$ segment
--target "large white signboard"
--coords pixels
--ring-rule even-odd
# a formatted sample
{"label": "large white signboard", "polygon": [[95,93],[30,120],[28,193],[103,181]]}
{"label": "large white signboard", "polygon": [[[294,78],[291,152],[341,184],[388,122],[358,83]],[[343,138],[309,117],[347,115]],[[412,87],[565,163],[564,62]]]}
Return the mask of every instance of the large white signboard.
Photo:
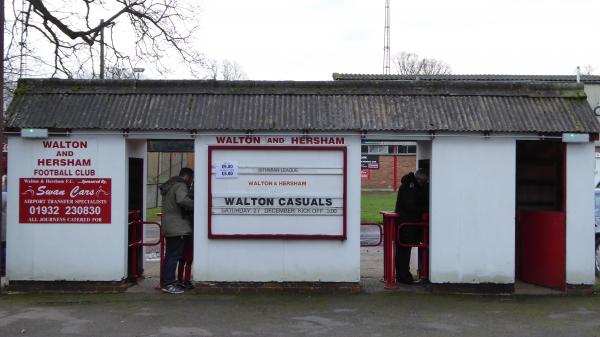
{"label": "large white signboard", "polygon": [[98,143],[87,139],[57,138],[42,140],[28,141],[33,154],[31,158],[32,169],[27,170],[23,169],[19,172],[22,176],[19,180],[19,223],[28,224],[111,224],[111,203],[112,195],[111,178],[100,178],[97,173],[98,159]]}
{"label": "large white signboard", "polygon": [[209,146],[209,164],[211,168],[208,184],[209,238],[239,238],[346,239],[346,148],[337,146],[288,146]]}

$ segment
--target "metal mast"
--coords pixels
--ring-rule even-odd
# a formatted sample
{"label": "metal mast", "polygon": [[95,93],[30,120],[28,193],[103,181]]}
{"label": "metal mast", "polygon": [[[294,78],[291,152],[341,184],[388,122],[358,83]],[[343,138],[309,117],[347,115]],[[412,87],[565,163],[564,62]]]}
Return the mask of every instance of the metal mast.
{"label": "metal mast", "polygon": [[27,36],[28,32],[27,28],[27,24],[29,20],[29,14],[24,14],[26,13],[25,8],[25,1],[23,0],[21,6],[21,16],[25,15],[25,18],[22,19],[20,29],[21,29],[20,34],[20,40],[19,45],[20,49],[19,58],[20,62],[19,63],[19,69],[18,78],[25,77],[26,65],[26,60],[25,49],[27,42]]}
{"label": "metal mast", "polygon": [[383,67],[383,74],[390,75],[390,0],[385,0],[385,14],[384,37],[384,46]]}

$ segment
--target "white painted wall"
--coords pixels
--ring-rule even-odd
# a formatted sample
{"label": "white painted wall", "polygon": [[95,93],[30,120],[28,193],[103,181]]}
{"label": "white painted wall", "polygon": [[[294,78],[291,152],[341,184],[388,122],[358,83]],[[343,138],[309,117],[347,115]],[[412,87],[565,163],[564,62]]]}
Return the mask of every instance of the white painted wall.
{"label": "white painted wall", "polygon": [[[594,109],[600,106],[600,84],[592,84],[584,83],[584,90],[587,96],[587,100],[593,110]],[[596,186],[600,180],[600,159],[599,154],[596,153],[594,186]],[[598,147],[600,146],[600,142],[596,142],[595,146]]]}
{"label": "white painted wall", "polygon": [[[515,139],[488,139],[473,137],[436,137],[431,144],[431,281],[435,283],[513,283],[514,279]],[[127,255],[127,157],[132,156],[145,156],[145,141],[127,141],[121,136],[85,135],[90,143],[97,177],[112,178],[112,224],[18,224],[18,178],[30,177],[36,159],[40,154],[35,140],[9,137],[7,240],[7,271],[9,280],[29,280],[116,281],[126,277]],[[348,159],[347,241],[277,240],[207,240],[207,145],[215,140],[213,136],[199,136],[196,140],[195,252],[194,277],[195,281],[310,281],[357,282],[360,277],[360,139],[358,135],[347,135]],[[567,283],[572,284],[590,284],[594,282],[593,259],[593,144],[569,144],[567,150]],[[83,139],[75,133],[68,140]]]}
{"label": "white painted wall", "polygon": [[584,144],[567,144],[567,167],[566,171],[567,195],[567,212],[566,216],[567,228],[567,245],[566,260],[567,284],[583,284],[590,285],[595,283],[594,260],[594,238],[595,232],[594,221],[594,144],[589,142]]}
{"label": "white painted wall", "polygon": [[597,106],[600,106],[600,84],[584,84],[584,90],[587,96],[587,99],[592,109]]}
{"label": "white painted wall", "polygon": [[436,137],[432,144],[430,236],[431,249],[430,254],[431,283],[513,283],[515,263],[515,179],[516,143],[514,139],[495,138],[487,139],[475,137]]}
{"label": "white painted wall", "polygon": [[207,235],[207,146],[214,143],[214,136],[198,136],[195,145],[195,177],[195,219],[193,276],[195,281],[314,281],[337,282],[358,282],[360,277],[360,164],[360,137],[356,135],[348,135],[345,140],[348,148],[347,223],[347,240],[266,240],[236,239],[228,240],[218,239],[208,240]]}
{"label": "white painted wall", "polygon": [[[597,185],[600,181],[600,153],[595,153],[594,155],[595,159],[594,180],[594,186],[598,186]],[[593,144],[596,146],[598,146],[598,144]]]}
{"label": "white painted wall", "polygon": [[118,281],[126,276],[127,204],[125,199],[127,194],[126,169],[126,151],[125,140],[120,136],[86,135],[84,139],[75,134],[63,140],[87,139],[90,145],[89,152],[97,172],[96,177],[112,178],[112,203],[111,224],[18,224],[18,190],[19,178],[33,177],[32,172],[35,161],[40,155],[41,140],[23,139],[19,137],[9,137],[8,183],[7,246],[7,276],[9,280],[24,280],[53,281],[57,280],[80,281],[92,280],[97,281]]}

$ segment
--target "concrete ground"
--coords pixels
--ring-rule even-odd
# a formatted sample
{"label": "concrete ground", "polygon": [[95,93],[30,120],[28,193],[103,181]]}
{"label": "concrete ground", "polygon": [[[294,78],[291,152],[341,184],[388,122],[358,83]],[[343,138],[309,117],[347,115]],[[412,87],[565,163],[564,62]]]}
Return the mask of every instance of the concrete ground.
{"label": "concrete ground", "polygon": [[[371,247],[361,247],[361,287],[364,292],[372,293],[385,291],[383,280],[383,249],[382,245]],[[146,247],[146,259],[144,267],[145,279],[140,280],[139,285],[128,289],[128,292],[138,293],[147,292],[155,292],[159,281],[159,252],[158,247]],[[515,294],[520,295],[562,295],[560,291],[537,286],[521,282],[515,283]],[[361,229],[361,244],[377,244],[379,239],[379,232],[375,226],[363,226]],[[430,292],[424,286],[418,285],[407,285],[399,284],[397,292],[424,293]],[[417,278],[417,250],[414,248],[411,260],[411,271],[415,278]],[[159,233],[150,227],[146,232],[146,241],[151,242],[156,241]],[[600,277],[596,280],[600,288]]]}
{"label": "concrete ground", "polygon": [[[158,281],[158,263],[154,249],[147,250],[145,266],[147,277],[137,286],[122,294],[41,295],[17,294],[0,296],[0,336],[281,336],[544,336],[575,336],[600,337],[600,296],[513,295],[507,296],[433,295],[420,286],[401,285],[398,290],[385,291],[382,282],[382,247],[361,248],[361,285],[366,292],[356,295],[201,295],[189,293],[178,295],[165,294],[153,289]],[[553,292],[524,285],[526,294],[549,294]],[[373,233],[363,233],[367,241],[374,240]]]}
{"label": "concrete ground", "polygon": [[255,336],[544,336],[577,336],[600,337],[600,296],[445,296],[404,292],[385,292],[351,295],[254,295],[221,296],[188,294],[171,295],[156,292],[101,295],[13,295],[0,297],[0,336]]}

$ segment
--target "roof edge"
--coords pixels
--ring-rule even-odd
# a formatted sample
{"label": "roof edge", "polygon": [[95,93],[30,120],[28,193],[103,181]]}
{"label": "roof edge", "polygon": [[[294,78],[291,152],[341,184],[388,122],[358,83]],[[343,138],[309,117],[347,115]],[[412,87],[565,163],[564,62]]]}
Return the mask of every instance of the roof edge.
{"label": "roof edge", "polygon": [[[332,73],[332,79],[336,81],[357,80],[396,80],[400,81],[413,80],[438,81],[442,80],[457,81],[491,81],[500,82],[504,81],[533,82],[551,82],[576,83],[577,79],[577,75],[538,75],[516,74],[449,74],[427,75],[411,75],[389,74],[370,74],[348,73]],[[600,75],[580,75],[580,81],[589,84],[600,84]]]}
{"label": "roof edge", "polygon": [[585,98],[583,84],[511,81],[502,82],[496,81],[458,81],[446,80],[432,81],[410,80],[404,81],[374,80],[312,81],[226,81],[204,80],[103,80],[47,79],[24,78],[19,80],[15,95],[42,94],[177,94],[266,95],[382,95],[431,96],[507,96]]}

